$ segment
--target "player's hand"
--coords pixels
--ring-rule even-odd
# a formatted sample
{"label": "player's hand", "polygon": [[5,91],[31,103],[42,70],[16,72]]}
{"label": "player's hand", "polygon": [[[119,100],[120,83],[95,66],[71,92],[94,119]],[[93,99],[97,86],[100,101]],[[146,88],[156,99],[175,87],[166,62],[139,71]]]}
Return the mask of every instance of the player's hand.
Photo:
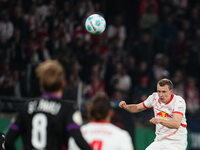
{"label": "player's hand", "polygon": [[127,105],[125,101],[121,101],[119,104],[119,106],[120,108],[127,109]]}
{"label": "player's hand", "polygon": [[161,123],[161,119],[157,118],[153,117],[155,118],[153,118],[150,120],[149,121],[150,123],[155,124]]}

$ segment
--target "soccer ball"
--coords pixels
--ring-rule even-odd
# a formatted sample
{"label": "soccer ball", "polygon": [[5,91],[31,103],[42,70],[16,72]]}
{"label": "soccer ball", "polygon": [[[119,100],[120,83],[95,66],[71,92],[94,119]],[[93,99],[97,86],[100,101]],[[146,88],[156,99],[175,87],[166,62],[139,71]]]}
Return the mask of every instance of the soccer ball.
{"label": "soccer ball", "polygon": [[97,14],[92,14],[94,15],[90,15],[86,20],[85,23],[85,27],[88,32],[92,34],[99,34],[103,33],[106,27],[106,22],[105,20],[101,15]]}

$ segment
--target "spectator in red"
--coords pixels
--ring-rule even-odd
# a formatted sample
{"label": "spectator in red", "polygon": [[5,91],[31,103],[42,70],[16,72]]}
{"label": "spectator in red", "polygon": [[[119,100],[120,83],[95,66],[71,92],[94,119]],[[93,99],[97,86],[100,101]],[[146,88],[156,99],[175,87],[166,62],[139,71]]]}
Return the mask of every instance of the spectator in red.
{"label": "spectator in red", "polygon": [[146,8],[147,9],[149,4],[153,5],[154,7],[154,11],[157,15],[159,7],[157,0],[141,0],[141,2],[139,8],[139,14],[141,15],[146,12]]}

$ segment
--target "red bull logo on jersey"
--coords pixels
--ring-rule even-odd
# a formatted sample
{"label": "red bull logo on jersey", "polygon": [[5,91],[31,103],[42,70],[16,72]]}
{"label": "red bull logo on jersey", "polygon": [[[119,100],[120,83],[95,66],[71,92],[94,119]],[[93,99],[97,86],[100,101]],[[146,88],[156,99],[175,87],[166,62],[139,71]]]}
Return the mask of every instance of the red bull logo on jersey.
{"label": "red bull logo on jersey", "polygon": [[155,115],[158,116],[163,119],[170,118],[172,118],[172,116],[167,113],[163,111],[159,112]]}

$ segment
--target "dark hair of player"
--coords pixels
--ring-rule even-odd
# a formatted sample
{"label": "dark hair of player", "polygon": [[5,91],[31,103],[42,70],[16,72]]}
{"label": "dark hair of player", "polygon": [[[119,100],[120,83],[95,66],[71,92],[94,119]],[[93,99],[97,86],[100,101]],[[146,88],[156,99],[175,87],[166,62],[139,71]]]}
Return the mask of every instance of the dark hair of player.
{"label": "dark hair of player", "polygon": [[160,80],[159,79],[158,84],[159,86],[163,86],[167,85],[169,89],[169,90],[173,89],[173,83],[168,79],[165,78]]}
{"label": "dark hair of player", "polygon": [[104,120],[108,115],[109,111],[111,108],[110,102],[107,96],[103,95],[99,95],[97,96],[96,96],[88,106],[88,115],[89,119],[97,121]]}

